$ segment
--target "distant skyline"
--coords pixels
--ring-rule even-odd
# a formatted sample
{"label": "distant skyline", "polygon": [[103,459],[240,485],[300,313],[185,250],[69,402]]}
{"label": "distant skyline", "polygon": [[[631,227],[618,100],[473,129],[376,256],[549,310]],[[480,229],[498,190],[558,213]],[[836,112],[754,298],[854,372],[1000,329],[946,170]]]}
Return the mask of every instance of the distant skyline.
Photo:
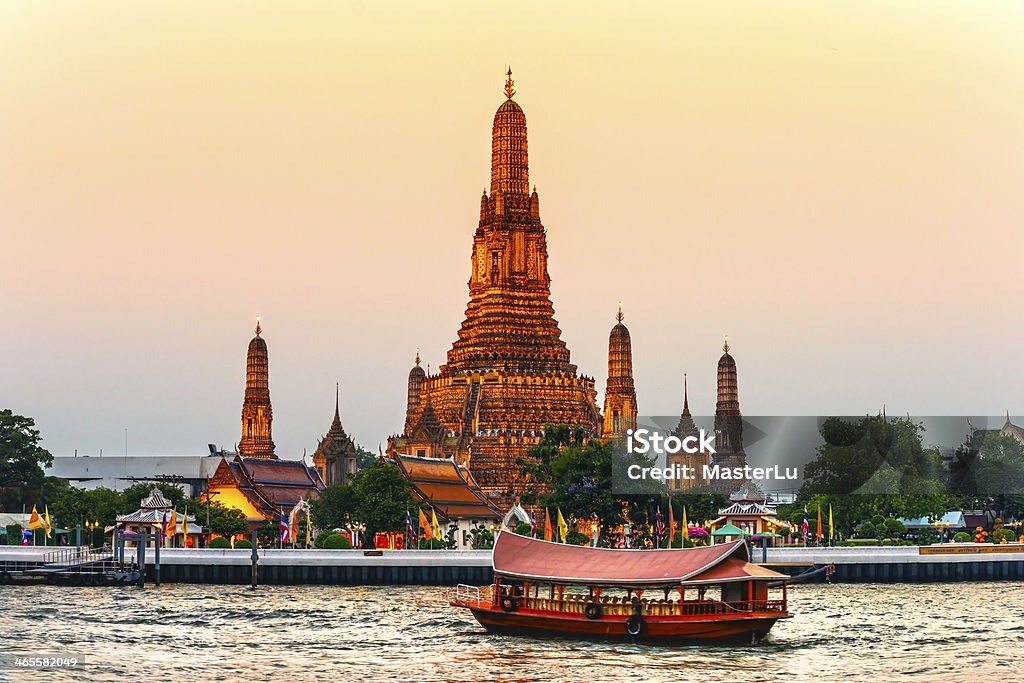
{"label": "distant skyline", "polygon": [[714,412],[716,364],[725,333],[738,366],[740,407],[748,415],[864,414],[993,415],[1024,412],[1024,325],[1020,318],[1024,153],[1024,4],[1009,2],[780,2],[769,6],[666,2],[641,6],[523,3],[515,11],[473,3],[313,3],[297,8],[265,3],[230,6],[93,2],[76,6],[5,4],[0,11],[0,256],[0,407],[33,417],[53,454],[123,454],[125,427],[131,454],[199,454],[212,442],[230,448],[239,438],[246,349],[259,313],[268,346],[277,453],[292,458],[313,450],[333,418],[335,382],[341,382],[341,417],[346,430],[370,452],[403,426],[407,375],[419,346],[425,367],[441,365],[463,319],[480,192],[488,183],[491,117],[502,100],[505,66],[511,65],[530,132],[530,169],[548,236],[554,310],[575,364],[604,388],[608,337],[620,299],[631,334],[640,414],[678,415],[686,371],[693,414]]}

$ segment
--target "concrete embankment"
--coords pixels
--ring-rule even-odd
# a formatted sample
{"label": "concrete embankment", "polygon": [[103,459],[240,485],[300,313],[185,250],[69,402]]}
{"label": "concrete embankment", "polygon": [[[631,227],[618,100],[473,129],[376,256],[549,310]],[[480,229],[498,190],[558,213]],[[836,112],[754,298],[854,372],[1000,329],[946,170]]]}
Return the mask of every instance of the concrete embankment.
{"label": "concrete embankment", "polygon": [[[765,554],[759,548],[752,551],[752,561],[763,563],[779,571],[794,575],[816,566],[835,564],[836,570],[829,579],[836,582],[926,582],[1004,580],[1024,580],[1024,545],[948,544],[943,546],[848,548],[772,548]],[[491,551],[447,551],[273,550],[259,550],[258,571],[260,584],[423,585],[486,584],[491,581]],[[161,549],[161,581],[167,583],[247,584],[251,577],[251,550],[189,549]],[[0,547],[0,567],[39,565],[43,559],[43,548]],[[152,548],[146,554],[148,582],[155,579]]]}

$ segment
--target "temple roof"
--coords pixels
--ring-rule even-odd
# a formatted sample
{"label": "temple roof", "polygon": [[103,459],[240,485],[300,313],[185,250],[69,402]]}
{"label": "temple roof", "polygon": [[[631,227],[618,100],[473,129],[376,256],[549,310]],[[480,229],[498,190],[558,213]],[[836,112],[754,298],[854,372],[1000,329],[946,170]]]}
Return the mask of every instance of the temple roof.
{"label": "temple roof", "polygon": [[470,518],[487,519],[501,517],[499,511],[495,509],[477,485],[470,473],[457,465],[453,459],[427,458],[398,454],[395,458],[396,464],[409,481],[417,498],[434,506],[439,514],[447,518]]}
{"label": "temple roof", "polygon": [[308,467],[303,461],[259,458],[246,458],[236,455],[230,462],[225,458],[210,481],[210,487],[233,484],[244,494],[257,509],[270,517],[284,508],[291,508],[303,499],[315,498],[326,487],[315,468]]}
{"label": "temple roof", "polygon": [[171,504],[166,499],[158,487],[154,486],[148,496],[140,502],[140,510],[166,510],[171,508]]}

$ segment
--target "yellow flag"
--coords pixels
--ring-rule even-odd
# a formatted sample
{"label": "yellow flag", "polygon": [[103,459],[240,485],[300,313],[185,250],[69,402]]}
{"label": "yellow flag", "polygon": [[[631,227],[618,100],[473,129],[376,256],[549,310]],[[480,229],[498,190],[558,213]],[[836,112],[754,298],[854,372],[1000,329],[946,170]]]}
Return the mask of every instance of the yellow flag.
{"label": "yellow flag", "polygon": [[563,516],[559,507],[557,510],[557,522],[560,538],[560,542],[565,543],[568,531],[568,526]]}
{"label": "yellow flag", "polygon": [[689,540],[688,524],[686,510],[684,505],[683,509],[682,524],[682,538]]}
{"label": "yellow flag", "polygon": [[45,506],[44,511],[45,511],[44,518],[44,525],[45,535],[47,539],[52,538],[51,534],[52,526],[50,517],[48,511],[48,506]]}
{"label": "yellow flag", "polygon": [[188,528],[187,513],[187,506],[183,516],[183,526],[182,533],[186,538],[189,532]]}
{"label": "yellow flag", "polygon": [[828,536],[830,543],[833,539],[834,531],[833,522],[832,507],[830,503],[829,505],[828,528]]}
{"label": "yellow flag", "polygon": [[307,510],[306,523],[306,541],[307,545],[308,545],[312,536],[311,531],[312,530],[311,523],[311,514],[308,508]]}
{"label": "yellow flag", "polygon": [[235,537],[233,534],[230,538],[230,545],[231,549],[234,549],[235,545]]}
{"label": "yellow flag", "polygon": [[27,527],[29,530],[33,530],[43,528],[44,524],[39,515],[35,506],[34,505],[31,514]]}
{"label": "yellow flag", "polygon": [[437,540],[442,540],[442,534],[438,520],[436,514],[436,510],[432,509],[431,524],[434,536]]}

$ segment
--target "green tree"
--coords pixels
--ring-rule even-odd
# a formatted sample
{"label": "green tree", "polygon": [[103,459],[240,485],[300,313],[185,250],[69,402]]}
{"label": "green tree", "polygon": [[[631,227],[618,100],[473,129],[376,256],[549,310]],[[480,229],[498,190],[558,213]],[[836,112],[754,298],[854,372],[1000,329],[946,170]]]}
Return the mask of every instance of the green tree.
{"label": "green tree", "polygon": [[20,509],[23,505],[27,507],[44,504],[40,495],[45,476],[44,469],[52,464],[53,458],[49,452],[40,446],[41,436],[32,418],[16,415],[10,409],[0,410],[0,505],[7,510]]}
{"label": "green tree", "polygon": [[310,502],[312,523],[317,529],[330,530],[337,528],[344,528],[355,508],[355,499],[351,484],[334,484],[320,492],[319,496]]}
{"label": "green tree", "polygon": [[190,516],[194,516],[197,523],[215,534],[226,537],[230,537],[239,534],[248,534],[249,530],[247,519],[244,513],[237,509],[228,507],[215,500],[191,499],[178,508],[180,513],[187,509]]}
{"label": "green tree", "polygon": [[128,514],[139,509],[142,501],[149,497],[154,487],[158,489],[166,500],[179,512],[183,512],[184,508],[183,502],[187,499],[184,492],[179,486],[162,482],[139,482],[128,487],[121,492],[122,499],[120,509],[121,514]]}
{"label": "green tree", "polygon": [[405,529],[406,512],[414,508],[415,504],[408,481],[394,464],[379,461],[357,473],[352,480],[351,489],[354,502],[352,519],[367,525],[363,537],[364,543],[371,544],[374,536],[377,532],[401,531]]}

